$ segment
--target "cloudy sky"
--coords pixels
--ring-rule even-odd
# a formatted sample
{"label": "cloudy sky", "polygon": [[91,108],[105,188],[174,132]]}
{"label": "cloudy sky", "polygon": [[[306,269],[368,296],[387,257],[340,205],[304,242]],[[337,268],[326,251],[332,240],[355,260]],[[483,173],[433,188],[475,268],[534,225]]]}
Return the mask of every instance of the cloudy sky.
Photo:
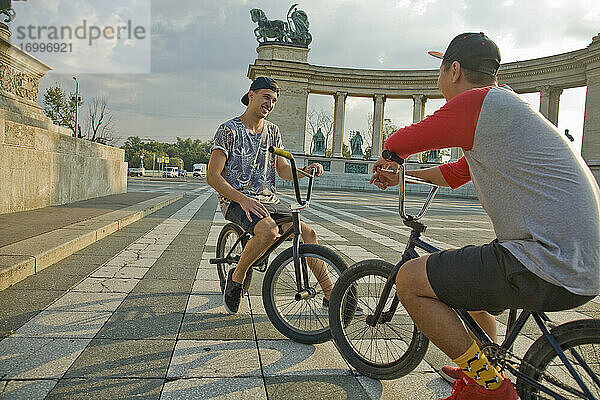
{"label": "cloudy sky", "polygon": [[[291,3],[273,0],[82,0],[35,0],[27,2],[12,1],[18,17],[11,25],[13,43],[35,42],[32,36],[49,34],[51,30],[26,30],[30,26],[53,26],[64,29],[80,27],[80,37],[86,31],[86,38],[69,41],[63,37],[61,42],[72,43],[72,51],[64,53],[37,52],[31,53],[54,68],[40,83],[40,99],[47,87],[59,83],[66,91],[74,91],[75,85],[72,76],[76,73],[84,100],[96,96],[107,97],[121,141],[131,135],[163,141],[174,141],[176,137],[209,140],[220,123],[243,112],[244,108],[239,99],[250,85],[246,75],[249,65],[255,61],[257,43],[252,32],[256,25],[250,20],[249,9],[262,8],[270,19],[284,19]],[[298,6],[308,13],[313,41],[310,47],[309,60],[310,64],[358,68],[395,69],[437,69],[440,62],[425,53],[431,49],[443,50],[456,34],[466,31],[483,31],[499,44],[504,62],[529,59],[584,48],[600,30],[600,3],[596,0],[338,0],[303,0]],[[569,129],[580,143],[586,88],[564,90],[560,103],[559,130]],[[346,129],[366,131],[367,115],[372,109],[372,100],[350,98],[347,103]],[[386,103],[385,116],[401,127],[411,122],[411,101],[391,100]],[[328,96],[310,95],[309,108],[333,109],[333,99]],[[429,114],[442,105],[443,100],[430,100],[425,111]],[[539,103],[539,94],[523,96],[537,107]],[[104,36],[91,40],[101,29]],[[116,31],[121,26],[121,37],[116,38]]]}

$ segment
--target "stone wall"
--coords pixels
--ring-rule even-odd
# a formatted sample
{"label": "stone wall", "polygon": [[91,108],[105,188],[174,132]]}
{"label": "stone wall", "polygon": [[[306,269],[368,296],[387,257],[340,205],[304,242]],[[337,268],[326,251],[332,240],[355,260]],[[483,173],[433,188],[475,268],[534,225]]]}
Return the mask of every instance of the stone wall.
{"label": "stone wall", "polygon": [[4,23],[0,26],[0,213],[9,213],[68,203],[96,197],[125,192],[127,188],[127,165],[124,161],[124,150],[72,137],[70,130],[54,125],[43,113],[41,107],[37,104],[39,81],[50,68],[40,61],[10,43],[9,39],[10,33]]}
{"label": "stone wall", "polygon": [[3,188],[0,192],[0,214],[34,209],[54,205],[63,204],[106,195],[125,192],[127,188],[127,165],[124,161],[124,150],[91,142],[86,140],[73,138],[66,129],[56,127],[51,130],[12,121],[0,115],[0,184]]}

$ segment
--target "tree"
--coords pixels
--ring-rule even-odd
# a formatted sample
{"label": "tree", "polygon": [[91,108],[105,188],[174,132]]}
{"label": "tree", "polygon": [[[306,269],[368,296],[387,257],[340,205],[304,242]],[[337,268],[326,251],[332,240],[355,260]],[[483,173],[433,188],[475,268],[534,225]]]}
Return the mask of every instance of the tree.
{"label": "tree", "polygon": [[108,144],[115,140],[114,135],[116,131],[113,122],[113,117],[112,112],[108,109],[107,100],[105,97],[94,97],[88,104],[88,118],[85,130],[87,140],[104,144]]}
{"label": "tree", "polygon": [[72,131],[72,135],[76,138],[75,119],[75,96],[72,94],[68,96],[57,83],[55,86],[47,88],[42,103],[44,113],[57,125],[67,127]]}
{"label": "tree", "polygon": [[320,128],[325,138],[326,154],[328,153],[331,145],[330,143],[333,137],[333,131],[334,119],[330,112],[322,108],[317,110],[317,109],[312,108],[307,112],[306,127],[306,134],[311,137],[310,144],[309,153],[312,153],[313,142],[312,138]]}

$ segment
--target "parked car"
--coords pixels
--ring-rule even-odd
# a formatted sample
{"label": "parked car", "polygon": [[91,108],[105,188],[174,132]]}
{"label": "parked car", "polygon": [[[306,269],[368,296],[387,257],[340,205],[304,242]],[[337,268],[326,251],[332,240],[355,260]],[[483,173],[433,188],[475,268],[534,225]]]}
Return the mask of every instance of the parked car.
{"label": "parked car", "polygon": [[172,177],[174,178],[178,176],[178,167],[166,167],[164,171],[163,172],[163,177],[168,177],[166,178]]}
{"label": "parked car", "polygon": [[128,168],[128,175],[131,176],[144,176],[145,172],[145,169],[143,168]]}
{"label": "parked car", "polygon": [[179,171],[178,175],[181,176],[186,177],[187,175],[187,170],[179,170]]}

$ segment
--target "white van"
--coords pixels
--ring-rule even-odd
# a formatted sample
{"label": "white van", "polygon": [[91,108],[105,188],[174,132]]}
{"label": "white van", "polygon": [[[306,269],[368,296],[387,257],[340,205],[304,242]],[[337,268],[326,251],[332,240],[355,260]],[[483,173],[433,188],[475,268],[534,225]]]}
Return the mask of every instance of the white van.
{"label": "white van", "polygon": [[204,177],[206,176],[207,164],[199,163],[201,164],[194,164],[193,167],[193,176],[196,177]]}
{"label": "white van", "polygon": [[171,177],[175,177],[174,178],[178,176],[178,167],[166,167],[164,171],[163,172],[163,177],[167,177],[167,178]]}

